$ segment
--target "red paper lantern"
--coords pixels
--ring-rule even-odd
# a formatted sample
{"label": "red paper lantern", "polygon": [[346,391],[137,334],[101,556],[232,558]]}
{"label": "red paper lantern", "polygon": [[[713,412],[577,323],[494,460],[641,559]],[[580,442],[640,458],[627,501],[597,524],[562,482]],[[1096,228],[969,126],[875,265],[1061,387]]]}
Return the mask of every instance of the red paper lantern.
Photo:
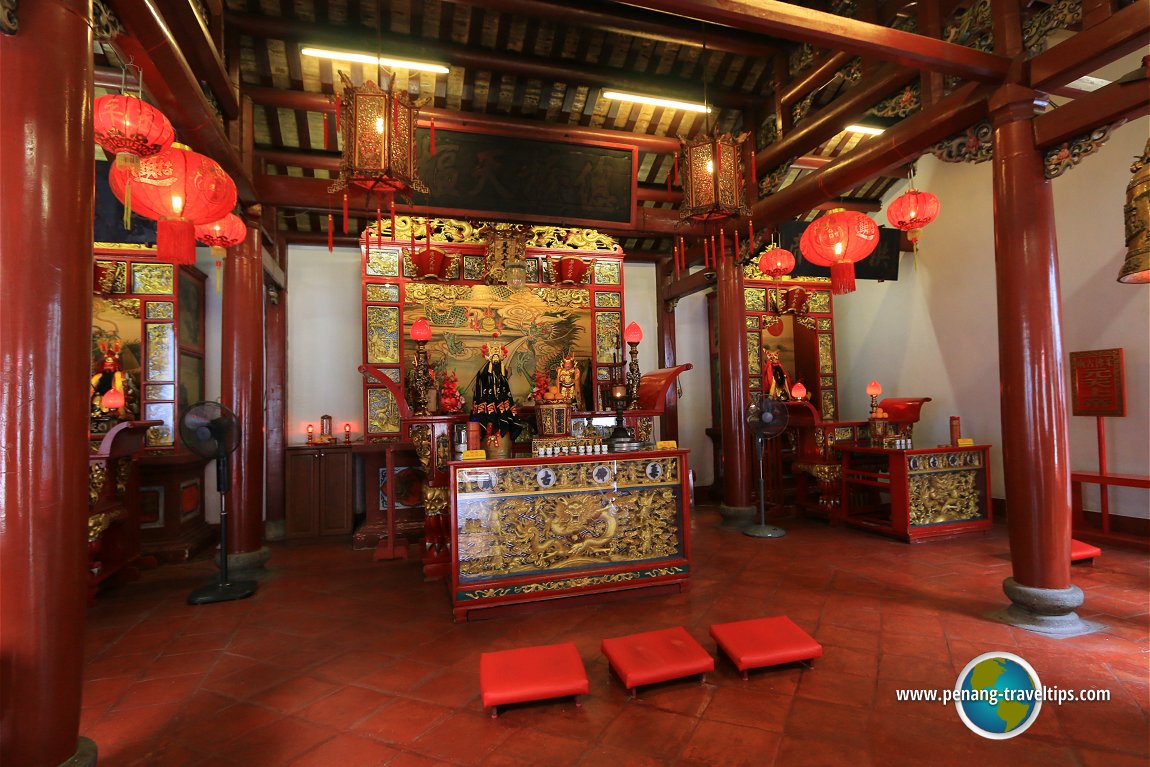
{"label": "red paper lantern", "polygon": [[800,240],[800,251],[809,261],[817,265],[830,267],[832,294],[845,294],[855,291],[854,263],[863,259],[871,254],[879,242],[879,233],[877,224],[865,214],[853,211],[838,211],[826,215],[816,220],[807,227]]}
{"label": "red paper lantern", "polygon": [[908,232],[908,238],[913,243],[917,244],[922,228],[936,219],[940,210],[940,204],[938,198],[931,193],[917,190],[913,187],[890,203],[887,210],[887,219],[893,227]]}
{"label": "red paper lantern", "polygon": [[159,110],[138,98],[128,95],[103,95],[93,102],[95,141],[107,152],[115,155],[117,167],[130,166],[134,169],[139,164],[139,160],[158,154],[171,146],[174,138],[174,131],[170,122]]}
{"label": "red paper lantern", "polygon": [[771,277],[776,278],[789,274],[794,268],[796,261],[792,252],[776,246],[772,246],[761,255],[758,262],[758,268],[760,272]]}
{"label": "red paper lantern", "polygon": [[[142,159],[153,156],[169,148],[174,140],[174,130],[169,120],[156,108],[136,97],[124,95],[104,95],[94,100],[94,139],[106,152],[115,156],[115,167],[135,173]],[[129,181],[124,188],[124,228],[130,228],[131,203],[131,186]]]}
{"label": "red paper lantern", "polygon": [[215,161],[180,144],[173,144],[169,149],[141,161],[137,174],[114,167],[109,175],[109,185],[118,198],[125,202],[124,191],[130,179],[136,184],[135,198],[128,202],[136,213],[158,220],[157,247],[159,256],[176,264],[195,264],[195,225],[209,223],[222,218],[236,206],[237,192],[234,182]]}
{"label": "red paper lantern", "polygon": [[220,290],[220,273],[222,266],[222,261],[226,256],[226,248],[242,243],[247,238],[247,227],[243,220],[234,214],[230,213],[218,220],[210,223],[195,226],[194,230],[196,238],[199,242],[209,245],[211,254],[215,261],[215,285],[217,294]]}

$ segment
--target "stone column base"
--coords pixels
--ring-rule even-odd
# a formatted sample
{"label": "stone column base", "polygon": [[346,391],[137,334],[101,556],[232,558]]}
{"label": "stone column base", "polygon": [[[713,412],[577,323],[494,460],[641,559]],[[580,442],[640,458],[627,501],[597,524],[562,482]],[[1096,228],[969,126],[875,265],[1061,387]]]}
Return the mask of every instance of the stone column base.
{"label": "stone column base", "polygon": [[1004,609],[993,612],[988,617],[997,621],[1053,637],[1071,637],[1092,633],[1104,628],[1101,624],[1081,619],[1075,611],[1083,602],[1084,596],[1081,589],[1073,585],[1065,589],[1051,589],[1025,586],[1016,582],[1012,577],[1003,581],[1003,591],[1014,603]]}
{"label": "stone column base", "polygon": [[[257,550],[249,552],[241,552],[228,555],[227,563],[230,575],[237,573],[249,573],[259,570],[263,570],[266,563],[270,558],[270,550],[266,545]],[[217,565],[219,553],[217,550]]]}
{"label": "stone column base", "polygon": [[265,522],[265,540],[272,541],[283,541],[286,537],[286,520],[269,520]]}
{"label": "stone column base", "polygon": [[722,520],[720,527],[733,530],[741,530],[747,527],[756,521],[757,508],[750,506],[729,506],[725,504],[721,504],[719,509]]}
{"label": "stone column base", "polygon": [[81,735],[78,739],[76,752],[59,767],[96,767],[98,754],[97,745],[91,740]]}

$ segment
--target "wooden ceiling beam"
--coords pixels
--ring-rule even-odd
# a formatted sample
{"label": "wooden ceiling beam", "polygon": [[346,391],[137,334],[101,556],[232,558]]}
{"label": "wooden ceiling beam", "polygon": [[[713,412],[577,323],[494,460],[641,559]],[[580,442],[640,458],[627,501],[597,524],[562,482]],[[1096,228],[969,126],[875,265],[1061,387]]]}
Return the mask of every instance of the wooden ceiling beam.
{"label": "wooden ceiling beam", "polygon": [[117,37],[112,41],[125,61],[132,60],[140,67],[156,106],[168,117],[181,141],[218,162],[235,182],[240,200],[247,202],[256,201],[255,189],[238,152],[228,139],[214,109],[203,93],[195,76],[152,0],[119,0],[113,9],[128,33]]}
{"label": "wooden ceiling beam", "polygon": [[751,57],[768,58],[778,51],[774,42],[740,30],[701,27],[693,22],[679,17],[670,17],[616,4],[608,10],[594,7],[591,3],[556,2],[552,0],[484,0],[482,7],[512,14],[521,17],[546,19],[561,25],[583,27],[607,32],[696,48],[705,45],[707,49]]}
{"label": "wooden ceiling beam", "polygon": [[[680,141],[676,138],[633,133],[602,128],[593,128],[575,125],[563,125],[491,115],[479,115],[432,108],[422,108],[420,113],[419,125],[426,128],[431,118],[435,119],[437,129],[468,129],[556,141],[571,141],[575,143],[596,142],[634,146],[643,151],[671,153],[678,151]],[[258,105],[321,112],[334,112],[333,97],[323,94],[267,88],[248,87],[242,92]]]}
{"label": "wooden ceiling beam", "polygon": [[887,65],[847,90],[830,104],[808,116],[792,131],[758,152],[755,159],[756,171],[759,178],[777,166],[797,156],[807,154],[840,132],[850,123],[876,104],[918,78],[917,71],[891,65]]}
{"label": "wooden ceiling beam", "polygon": [[918,70],[927,70],[983,82],[1000,82],[1006,77],[1011,61],[1005,57],[920,35],[860,21],[776,0],[667,0],[631,0],[631,5],[770,36],[810,43],[819,47],[848,52],[895,63]]}
{"label": "wooden ceiling beam", "polygon": [[1132,4],[1115,13],[1104,21],[1057,44],[1027,62],[1029,84],[1035,89],[1048,93],[1094,71],[1099,67],[1150,45],[1150,0],[1136,0]]}
{"label": "wooden ceiling beam", "polygon": [[840,156],[823,168],[753,205],[752,214],[755,221],[778,222],[802,214],[877,176],[912,161],[936,143],[987,117],[990,87],[968,82],[933,106],[907,118],[881,135]]}
{"label": "wooden ceiling beam", "polygon": [[165,23],[172,32],[176,46],[188,57],[191,68],[198,80],[205,82],[212,92],[222,112],[227,119],[235,119],[239,116],[238,86],[230,80],[221,55],[214,42],[206,22],[195,9],[191,0],[155,0],[157,9],[162,13]]}
{"label": "wooden ceiling beam", "polygon": [[1096,128],[1139,117],[1150,113],[1150,85],[1147,81],[1148,75],[1145,58],[1141,77],[1135,76],[1114,82],[1098,90],[1069,102],[1034,119],[1035,142],[1038,149],[1050,149],[1076,137],[1086,135]]}
{"label": "wooden ceiling beam", "polygon": [[[702,81],[666,76],[649,76],[630,74],[624,69],[584,64],[523,53],[508,54],[480,47],[427,41],[421,38],[385,33],[378,36],[371,32],[327,26],[321,27],[303,21],[246,14],[230,13],[225,17],[233,31],[261,38],[289,40],[320,47],[369,53],[380,50],[393,57],[437,62],[456,66],[595,88],[609,88],[689,101],[700,101],[702,94]],[[708,103],[725,108],[742,109],[760,100],[759,96],[711,87],[708,91]]]}

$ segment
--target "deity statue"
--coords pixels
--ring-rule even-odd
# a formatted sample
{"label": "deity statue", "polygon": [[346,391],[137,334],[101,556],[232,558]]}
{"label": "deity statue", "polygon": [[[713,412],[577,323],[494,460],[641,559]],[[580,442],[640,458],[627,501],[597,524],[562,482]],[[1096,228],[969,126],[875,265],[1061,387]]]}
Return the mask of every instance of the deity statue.
{"label": "deity statue", "polygon": [[581,393],[580,381],[581,375],[575,360],[571,355],[565,355],[556,371],[556,381],[558,388],[559,400],[571,403],[572,407],[577,410],[581,409],[580,397]]}
{"label": "deity statue", "polygon": [[785,401],[791,399],[791,382],[789,376],[780,361],[780,352],[776,350],[771,350],[764,348],[764,365],[768,380],[768,399]]}
{"label": "deity statue", "polygon": [[498,444],[504,444],[508,448],[521,429],[517,420],[504,360],[506,347],[483,345],[482,352],[488,360],[476,375],[473,399],[471,420],[480,423],[484,444],[491,445],[493,439]]}
{"label": "deity statue", "polygon": [[[124,374],[120,358],[121,344],[118,340],[110,344],[105,340],[100,340],[99,346],[103,356],[96,373],[90,378],[90,399],[91,403],[90,414],[92,418],[113,418],[123,421],[129,417],[127,407],[128,383]],[[113,396],[105,400],[106,395],[113,390],[119,393],[118,397]],[[108,406],[110,400],[119,400],[119,405]]]}

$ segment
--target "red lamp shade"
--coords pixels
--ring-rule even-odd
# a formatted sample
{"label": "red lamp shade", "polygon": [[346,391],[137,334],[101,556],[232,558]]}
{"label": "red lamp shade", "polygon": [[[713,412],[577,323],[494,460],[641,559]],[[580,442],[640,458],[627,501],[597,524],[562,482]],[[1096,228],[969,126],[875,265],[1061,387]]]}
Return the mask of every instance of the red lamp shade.
{"label": "red lamp shade", "polygon": [[632,343],[636,344],[641,342],[643,338],[643,332],[639,325],[635,322],[631,322],[626,328],[624,332],[624,341],[630,344]]}
{"label": "red lamp shade", "polygon": [[[173,144],[171,148],[141,161],[137,174],[114,166],[109,175],[109,184],[114,194],[137,213],[158,220],[157,247],[160,257],[177,264],[195,264],[195,225],[209,223],[222,218],[236,206],[237,192],[234,182],[215,161],[180,144]],[[135,185],[134,198],[126,199],[124,193],[130,179]]]}
{"label": "red lamp shade", "polygon": [[791,389],[791,396],[797,400],[802,400],[806,398],[807,394],[807,390],[805,386],[802,382],[796,382]]}
{"label": "red lamp shade", "polygon": [[877,380],[873,380],[867,384],[866,389],[867,395],[874,397],[881,395],[882,391],[882,387]]}
{"label": "red lamp shade", "polygon": [[790,251],[777,247],[771,247],[759,257],[758,268],[761,273],[776,278],[791,273],[796,263],[794,255]]}
{"label": "red lamp shade", "polygon": [[421,317],[415,320],[412,325],[410,331],[410,336],[414,341],[423,342],[430,340],[431,336],[431,329],[426,319]]}
{"label": "red lamp shade", "polygon": [[940,203],[936,196],[928,192],[922,192],[912,187],[905,193],[891,202],[887,210],[887,219],[893,227],[908,232],[908,237],[912,243],[917,243],[922,228],[936,219],[940,210]]}
{"label": "red lamp shade", "polygon": [[877,224],[865,214],[853,211],[838,211],[824,216],[811,223],[804,232],[800,241],[801,252],[808,260],[817,265],[830,267],[833,294],[845,294],[855,291],[854,263],[863,259],[871,254],[879,242],[879,233]]}
{"label": "red lamp shade", "polygon": [[116,156],[116,166],[136,168],[140,159],[155,155],[170,147],[174,138],[174,131],[170,122],[159,110],[138,98],[127,95],[105,95],[95,99],[93,104],[95,141],[107,152]]}
{"label": "red lamp shade", "polygon": [[101,397],[101,407],[106,410],[117,410],[123,407],[125,403],[125,397],[123,392],[115,388],[111,388]]}

